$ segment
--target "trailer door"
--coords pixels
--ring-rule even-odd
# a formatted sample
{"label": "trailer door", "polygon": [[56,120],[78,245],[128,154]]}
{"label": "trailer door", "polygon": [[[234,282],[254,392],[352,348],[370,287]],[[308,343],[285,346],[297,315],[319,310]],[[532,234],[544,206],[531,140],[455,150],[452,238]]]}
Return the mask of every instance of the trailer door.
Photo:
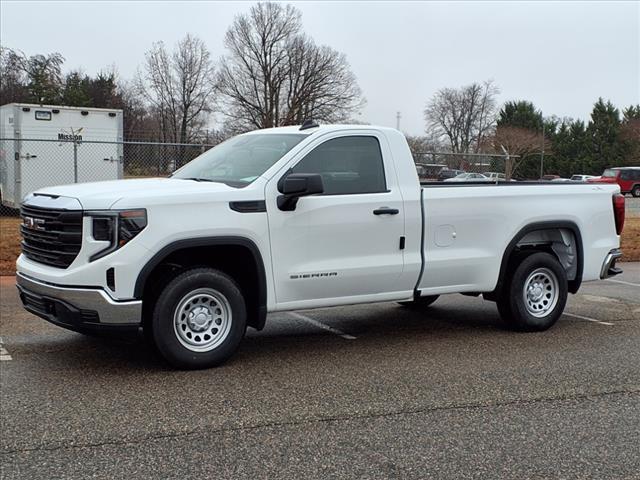
{"label": "trailer door", "polygon": [[119,173],[119,165],[120,159],[119,148],[119,144],[115,143],[93,143],[89,141],[81,143],[77,146],[78,166],[78,182],[91,182],[113,180],[120,178]]}
{"label": "trailer door", "polygon": [[73,158],[73,144],[69,142],[63,142],[24,140],[17,141],[19,148],[16,153],[16,161],[18,173],[17,182],[20,196],[19,201],[30,193],[48,186],[61,185],[74,183]]}

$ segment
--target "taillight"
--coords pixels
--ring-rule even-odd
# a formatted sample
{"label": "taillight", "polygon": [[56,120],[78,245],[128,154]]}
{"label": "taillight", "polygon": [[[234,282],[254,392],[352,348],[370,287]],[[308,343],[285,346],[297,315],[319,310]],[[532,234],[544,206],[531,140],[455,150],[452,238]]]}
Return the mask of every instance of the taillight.
{"label": "taillight", "polygon": [[624,195],[617,193],[619,194],[614,194],[612,198],[613,202],[614,217],[615,221],[616,231],[619,236],[622,233],[624,225],[625,217],[625,199]]}

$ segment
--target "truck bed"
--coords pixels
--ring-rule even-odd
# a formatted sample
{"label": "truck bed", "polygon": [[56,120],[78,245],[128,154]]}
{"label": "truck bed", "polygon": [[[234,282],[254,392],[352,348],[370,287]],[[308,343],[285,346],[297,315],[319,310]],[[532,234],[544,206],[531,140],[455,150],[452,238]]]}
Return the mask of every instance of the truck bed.
{"label": "truck bed", "polygon": [[[486,292],[494,289],[501,264],[501,259],[511,240],[526,227],[537,225],[541,228],[563,228],[569,235],[573,226],[581,238],[576,240],[583,255],[582,281],[599,279],[602,260],[609,250],[617,247],[611,199],[617,188],[584,183],[528,182],[473,183],[468,182],[421,182],[422,207],[425,218],[423,232],[424,273],[417,286],[426,294],[436,294],[452,292]],[[540,238],[538,242],[548,242],[549,239]],[[567,237],[561,242],[569,243]]]}

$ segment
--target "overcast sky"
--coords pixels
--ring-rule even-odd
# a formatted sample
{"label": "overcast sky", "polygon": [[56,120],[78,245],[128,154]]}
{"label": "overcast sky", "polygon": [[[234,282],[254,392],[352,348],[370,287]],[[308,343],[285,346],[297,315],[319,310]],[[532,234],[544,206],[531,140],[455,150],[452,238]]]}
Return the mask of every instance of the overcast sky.
{"label": "overcast sky", "polygon": [[[535,103],[545,114],[587,119],[594,102],[600,95],[620,107],[640,102],[640,2],[366,2],[292,2],[302,11],[304,28],[318,43],[328,45],[346,54],[367,101],[359,120],[395,127],[397,110],[401,112],[401,129],[414,135],[424,131],[423,109],[426,102],[438,88],[457,86],[493,78],[501,90],[500,101],[524,98]],[[130,2],[12,2],[3,0],[0,4],[0,39],[3,46],[19,49],[28,54],[59,52],[66,58],[65,68],[80,68],[91,75],[107,65],[115,65],[121,77],[130,79],[153,41],[162,40],[171,46],[189,31],[204,39],[215,58],[224,53],[223,37],[234,16],[249,9],[252,2],[176,2],[162,1]]]}

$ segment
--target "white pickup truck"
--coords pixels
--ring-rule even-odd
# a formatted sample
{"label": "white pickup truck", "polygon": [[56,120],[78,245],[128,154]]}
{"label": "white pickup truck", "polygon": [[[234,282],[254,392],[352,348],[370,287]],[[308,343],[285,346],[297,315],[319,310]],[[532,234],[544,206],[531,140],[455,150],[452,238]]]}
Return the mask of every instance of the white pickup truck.
{"label": "white pickup truck", "polygon": [[269,312],[374,302],[396,301],[426,308],[442,294],[463,293],[495,301],[504,322],[518,330],[537,331],[549,328],[561,316],[569,292],[576,293],[582,282],[605,278],[621,271],[615,264],[620,255],[619,240],[624,221],[624,200],[617,185],[600,184],[501,182],[495,184],[464,182],[420,184],[407,142],[399,131],[373,126],[321,126],[307,121],[302,127],[286,127],[256,131],[234,137],[201,155],[168,178],[125,180],[46,188],[28,196],[22,205],[23,251],[17,262],[17,284],[25,309],[55,324],[80,332],[141,329],[170,363],[179,368],[202,368],[219,364],[234,354],[248,326],[262,330]]}

